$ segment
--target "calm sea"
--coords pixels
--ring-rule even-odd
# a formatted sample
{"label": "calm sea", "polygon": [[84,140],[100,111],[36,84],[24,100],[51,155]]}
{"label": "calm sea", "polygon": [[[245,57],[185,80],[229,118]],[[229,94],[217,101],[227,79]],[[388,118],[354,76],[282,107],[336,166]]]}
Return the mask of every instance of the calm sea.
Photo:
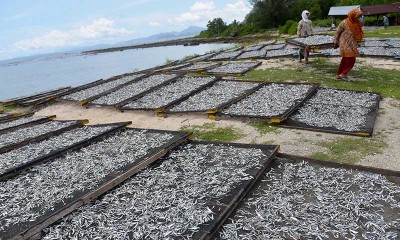
{"label": "calm sea", "polygon": [[231,44],[204,44],[196,46],[174,46],[129,50],[91,55],[83,55],[79,53],[66,53],[35,57],[31,57],[14,60],[6,60],[0,61],[0,100],[23,96],[61,87],[75,86],[124,73],[147,69],[155,66],[165,64],[167,60],[179,60],[186,56],[197,54],[200,55],[210,51],[231,47]]}

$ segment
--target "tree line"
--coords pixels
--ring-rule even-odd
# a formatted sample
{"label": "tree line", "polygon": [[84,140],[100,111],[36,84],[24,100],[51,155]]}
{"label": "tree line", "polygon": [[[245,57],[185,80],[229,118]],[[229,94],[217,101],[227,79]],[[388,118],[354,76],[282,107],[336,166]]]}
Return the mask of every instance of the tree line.
{"label": "tree line", "polygon": [[244,35],[264,32],[268,29],[278,28],[300,20],[302,11],[306,9],[311,12],[310,19],[322,26],[326,25],[330,26],[330,20],[327,20],[329,11],[332,6],[365,5],[373,5],[399,2],[399,0],[278,0],[248,0],[252,6],[252,10],[247,15],[243,22],[239,22],[235,20],[231,23],[227,24],[220,18],[216,18],[207,22],[207,30],[200,33],[199,37],[210,37],[236,35]]}

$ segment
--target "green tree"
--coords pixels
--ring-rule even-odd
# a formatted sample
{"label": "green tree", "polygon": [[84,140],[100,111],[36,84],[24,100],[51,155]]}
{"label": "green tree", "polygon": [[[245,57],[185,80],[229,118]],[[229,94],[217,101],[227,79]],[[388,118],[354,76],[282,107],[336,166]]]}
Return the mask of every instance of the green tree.
{"label": "green tree", "polygon": [[221,33],[226,30],[227,26],[225,22],[220,18],[216,18],[211,21],[208,21],[207,27],[207,31],[211,33],[214,36],[220,36]]}
{"label": "green tree", "polygon": [[304,10],[308,10],[310,13],[310,19],[312,20],[324,18],[326,16],[322,16],[322,11],[319,2],[319,0],[301,0],[297,1],[295,9],[296,9],[296,19],[301,19],[301,14]]}

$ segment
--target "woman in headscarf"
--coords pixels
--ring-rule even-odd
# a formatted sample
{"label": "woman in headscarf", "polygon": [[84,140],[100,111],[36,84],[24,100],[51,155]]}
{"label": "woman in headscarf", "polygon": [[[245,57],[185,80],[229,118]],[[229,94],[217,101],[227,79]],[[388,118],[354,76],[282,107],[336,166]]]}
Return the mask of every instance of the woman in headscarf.
{"label": "woman in headscarf", "polygon": [[[297,35],[300,37],[306,37],[312,35],[313,35],[312,25],[312,21],[309,18],[310,13],[308,10],[304,10],[301,15],[303,19],[298,22],[297,32]],[[305,59],[305,63],[308,63],[309,52],[309,48],[307,47],[303,48],[300,48],[299,53],[299,60],[300,62],[303,58]]]}
{"label": "woman in headscarf", "polygon": [[347,74],[354,66],[357,57],[359,56],[358,45],[357,41],[362,39],[364,36],[362,29],[362,24],[359,20],[359,17],[363,15],[362,11],[357,8],[352,10],[348,13],[348,17],[343,21],[339,24],[334,40],[334,48],[340,47],[340,55],[343,56],[336,75],[336,79],[343,79],[347,80]]}

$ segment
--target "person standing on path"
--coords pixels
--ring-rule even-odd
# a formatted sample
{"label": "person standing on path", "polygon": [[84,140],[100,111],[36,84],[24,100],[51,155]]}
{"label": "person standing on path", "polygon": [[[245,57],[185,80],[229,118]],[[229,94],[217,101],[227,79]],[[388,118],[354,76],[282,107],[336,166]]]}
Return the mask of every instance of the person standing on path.
{"label": "person standing on path", "polygon": [[[312,25],[312,21],[309,18],[310,13],[308,10],[304,10],[301,15],[303,19],[298,22],[297,32],[297,35],[300,37],[305,37],[313,35]],[[299,48],[299,62],[300,60],[300,63],[303,58],[305,59],[305,63],[308,63],[309,51],[309,47]]]}
{"label": "person standing on path", "polygon": [[359,55],[358,46],[358,40],[361,40],[364,36],[362,28],[362,24],[359,20],[359,17],[364,13],[359,9],[357,8],[352,10],[348,13],[348,17],[339,24],[334,40],[334,48],[340,47],[340,54],[342,58],[341,62],[338,68],[336,75],[336,79],[341,79],[348,80],[347,74],[354,66],[356,59]]}
{"label": "person standing on path", "polygon": [[384,28],[387,28],[389,25],[389,20],[387,16],[385,14],[383,17],[383,24]]}

